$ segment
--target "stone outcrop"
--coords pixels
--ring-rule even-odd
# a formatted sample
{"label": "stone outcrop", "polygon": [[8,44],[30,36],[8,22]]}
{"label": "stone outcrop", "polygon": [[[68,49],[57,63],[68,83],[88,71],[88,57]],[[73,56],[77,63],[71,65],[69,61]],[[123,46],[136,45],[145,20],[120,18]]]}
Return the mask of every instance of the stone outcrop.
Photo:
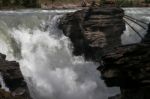
{"label": "stone outcrop", "polygon": [[119,47],[115,49],[116,51],[111,52],[102,57],[103,62],[103,66],[100,66],[99,69],[101,71],[102,77],[106,82],[108,86],[118,86],[122,88],[136,88],[141,86],[142,87],[150,83],[150,76],[149,71],[150,73],[150,66],[149,68],[150,62],[150,51],[149,53],[150,48],[150,44],[142,43],[140,44],[132,45],[123,47]]}
{"label": "stone outcrop", "polygon": [[124,12],[122,9],[113,7],[108,8],[104,7],[91,7],[88,9],[82,10],[72,13],[70,13],[66,15],[61,19],[60,23],[60,27],[63,31],[66,36],[70,37],[71,40],[73,44],[74,49],[73,52],[76,55],[84,55],[86,59],[90,58],[95,59],[97,59],[101,53],[102,54],[103,54],[109,50],[110,50],[115,46],[120,45],[120,36],[125,28],[125,24],[123,20]]}
{"label": "stone outcrop", "polygon": [[149,28],[145,37],[141,43],[137,44],[130,45],[126,46],[118,47],[115,49],[117,51],[111,51],[104,56],[102,58],[103,64],[97,69],[101,72],[102,78],[109,87],[117,86],[120,87],[121,91],[121,93],[120,98],[109,98],[112,99],[150,99],[150,93],[149,95],[150,89],[150,41],[150,25],[149,23]]}
{"label": "stone outcrop", "polygon": [[[3,80],[6,86],[9,90],[8,93],[6,90],[0,89],[0,99],[31,99],[29,95],[28,89],[23,77],[22,73],[21,72],[19,67],[19,63],[18,63],[15,61],[7,61],[6,59],[6,55],[2,54],[0,54],[0,72]],[[2,87],[4,85],[1,85],[2,83],[2,81],[0,81],[1,82],[0,84]]]}
{"label": "stone outcrop", "polygon": [[98,70],[100,70],[102,77],[102,78],[109,87],[113,87],[115,86],[120,87],[121,91],[121,95],[122,94],[120,99],[150,99],[150,94],[149,96],[150,88],[150,43],[141,43],[139,44],[122,47],[119,47],[113,51],[109,53],[102,57],[103,65],[98,68]]}
{"label": "stone outcrop", "polygon": [[149,44],[150,38],[150,23],[149,25],[149,29],[147,34],[142,42],[138,44],[133,44],[124,46],[120,45],[120,36],[125,28],[125,25],[123,19],[123,10],[122,10],[118,8],[94,8],[96,7],[86,10],[82,10],[69,14],[68,14],[61,19],[61,21],[60,28],[63,29],[64,34],[70,38],[73,44],[74,50],[74,54],[77,55],[84,55],[86,59],[92,59],[92,60],[100,63],[100,65],[98,69],[101,73],[101,77],[105,82],[108,87],[120,87],[121,91],[121,94],[113,97],[108,98],[111,99],[150,99],[150,93],[149,95],[150,89],[150,42]]}

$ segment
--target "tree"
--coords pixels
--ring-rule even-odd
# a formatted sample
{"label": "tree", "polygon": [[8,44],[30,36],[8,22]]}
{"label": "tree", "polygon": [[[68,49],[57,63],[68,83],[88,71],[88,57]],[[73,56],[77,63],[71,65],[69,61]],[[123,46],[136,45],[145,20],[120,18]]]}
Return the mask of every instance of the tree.
{"label": "tree", "polygon": [[100,0],[100,5],[103,5],[106,1],[107,0]]}
{"label": "tree", "polygon": [[145,0],[145,3],[150,3],[150,0]]}

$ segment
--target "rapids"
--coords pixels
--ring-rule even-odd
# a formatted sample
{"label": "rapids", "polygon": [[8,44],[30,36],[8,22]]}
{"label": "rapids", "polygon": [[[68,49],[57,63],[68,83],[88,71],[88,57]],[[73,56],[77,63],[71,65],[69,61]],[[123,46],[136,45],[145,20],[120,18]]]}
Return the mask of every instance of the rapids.
{"label": "rapids", "polygon": [[119,89],[114,88],[109,91],[103,82],[100,78],[100,74],[96,69],[98,64],[84,60],[82,56],[76,57],[72,55],[72,47],[71,43],[69,39],[63,35],[62,31],[57,28],[58,22],[59,22],[59,18],[67,12],[71,12],[75,10],[37,10],[39,11],[33,10],[21,10],[17,11],[0,11],[0,52],[7,55],[7,59],[11,60],[15,60],[19,62],[21,70],[24,76],[28,86],[31,96],[35,99],[105,99],[114,93],[118,93]]}
{"label": "rapids", "polygon": [[[15,11],[0,11],[0,52],[6,54],[8,60],[15,60],[19,62],[21,70],[24,76],[28,86],[31,96],[35,99],[106,99],[110,96],[119,93],[119,88],[113,88],[111,89],[106,87],[104,83],[100,78],[100,74],[96,69],[99,64],[88,61],[85,61],[82,56],[78,57],[72,55],[72,47],[71,43],[69,39],[63,35],[62,31],[57,28],[60,17],[66,13],[76,11],[74,10],[19,10]],[[145,22],[150,19],[149,14],[149,9],[145,10],[143,9],[137,9],[125,8],[126,13],[136,18],[139,18]],[[140,40],[136,34],[126,25],[127,30],[125,32],[122,36],[122,43],[124,44],[136,42],[139,42]],[[143,35],[146,33],[142,30],[137,25],[136,28],[140,30]],[[0,77],[1,83],[3,83],[2,77]]]}
{"label": "rapids", "polygon": [[[146,28],[147,28],[147,26],[146,24],[147,24],[150,23],[150,8],[138,8],[134,7],[136,8],[124,8],[125,12],[125,15],[127,15],[139,20],[145,23],[145,24],[142,23],[137,21],[139,24]],[[122,42],[122,44],[138,43],[141,41],[141,37],[136,34],[138,33],[134,33],[136,32],[132,30],[134,29],[131,29],[127,24],[126,26],[126,30],[125,30],[123,35],[121,36]],[[143,38],[146,33],[147,29],[144,29],[140,26],[129,20],[125,20],[132,26],[133,26],[136,31],[138,31],[141,36],[142,36]]]}

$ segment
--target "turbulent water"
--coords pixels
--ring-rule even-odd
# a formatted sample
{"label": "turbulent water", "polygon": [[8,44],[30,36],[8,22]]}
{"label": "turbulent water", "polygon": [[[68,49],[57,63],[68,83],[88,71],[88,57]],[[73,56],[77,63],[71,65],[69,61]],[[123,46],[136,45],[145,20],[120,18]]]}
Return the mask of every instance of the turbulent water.
{"label": "turbulent water", "polygon": [[9,90],[10,89],[6,87],[8,86],[6,86],[1,73],[0,74],[0,81],[1,89],[2,89],[8,92]]}
{"label": "turbulent water", "polygon": [[[91,62],[86,61],[81,57],[76,57],[71,54],[72,47],[71,43],[69,39],[63,35],[62,31],[57,28],[58,23],[60,17],[66,13],[74,11],[75,10],[48,10],[50,11],[44,10],[20,10],[16,11],[0,11],[0,52],[7,55],[7,59],[11,60],[15,60],[19,62],[21,67],[22,72],[28,85],[31,96],[35,99],[107,99],[108,96],[115,94],[119,92],[119,90],[115,88],[108,90],[102,80],[100,80],[100,74],[96,69],[98,64]],[[132,37],[136,33],[130,34],[131,30],[127,27],[127,31],[123,34],[123,38],[125,38],[122,43],[128,43],[126,39]],[[143,17],[138,16],[145,21],[145,15],[139,14]],[[132,15],[132,10],[136,9],[128,9],[127,13],[131,13]],[[1,76],[0,79],[0,83],[3,83],[4,83]],[[139,13],[143,13],[141,10]],[[4,84],[3,88],[6,87]]]}
{"label": "turbulent water", "polygon": [[[124,8],[125,12],[125,15],[127,15],[139,20],[143,22],[148,24],[149,22],[150,24],[150,8]],[[121,38],[122,38],[122,42],[123,44],[138,43],[140,42],[142,38],[128,25],[126,23],[126,31],[124,31],[124,33]],[[143,38],[146,33],[147,29],[143,29],[142,27],[131,21],[127,19],[126,21],[137,31],[138,31],[141,36],[142,36]],[[144,27],[147,28],[147,25],[142,23],[138,21],[135,22],[137,22]]]}
{"label": "turbulent water", "polygon": [[30,93],[34,99],[105,99],[114,93],[119,92],[118,89],[113,89],[109,92],[104,83],[100,79],[100,74],[96,69],[98,64],[86,61],[81,57],[76,57],[71,54],[72,47],[69,39],[63,35],[62,31],[57,28],[58,23],[61,16],[67,12],[71,12],[74,10],[54,10],[50,11],[42,10],[20,10],[18,11],[1,11],[0,14],[0,52],[1,52],[7,55],[7,59],[11,60],[15,60],[19,62],[21,66],[21,70],[24,76],[29,88]]}

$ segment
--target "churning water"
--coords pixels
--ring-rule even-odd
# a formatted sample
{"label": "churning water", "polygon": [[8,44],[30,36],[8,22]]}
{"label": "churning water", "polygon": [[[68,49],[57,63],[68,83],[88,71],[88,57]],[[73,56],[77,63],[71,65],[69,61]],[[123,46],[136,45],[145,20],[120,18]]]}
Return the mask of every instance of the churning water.
{"label": "churning water", "polygon": [[[21,70],[23,74],[28,85],[31,96],[35,99],[107,99],[108,96],[116,94],[120,90],[114,88],[108,91],[107,87],[105,85],[101,79],[100,81],[100,74],[96,69],[98,64],[84,60],[82,56],[80,57],[76,57],[71,54],[72,47],[69,39],[63,35],[62,31],[57,28],[58,23],[60,17],[66,13],[75,11],[73,10],[19,10],[17,11],[0,11],[0,52],[7,55],[7,59],[11,60],[15,60],[19,62]],[[124,34],[124,38],[126,37],[123,42],[128,43],[126,39],[131,36],[130,35],[131,30],[127,29],[126,33]],[[144,19],[146,18],[141,18]]]}
{"label": "churning water", "polygon": [[119,92],[118,89],[113,89],[113,91],[108,91],[104,83],[100,79],[100,74],[96,69],[98,65],[92,62],[85,61],[82,57],[76,57],[71,54],[71,50],[72,48],[71,43],[69,39],[63,35],[62,31],[57,28],[58,23],[61,16],[67,12],[71,12],[74,10],[52,10],[48,11],[44,10],[20,10],[18,11],[1,11],[0,14],[0,52],[1,52],[7,55],[7,59],[11,60],[15,60],[19,62],[21,66],[21,70],[23,74],[28,85],[31,96],[35,99],[106,99],[109,95],[114,93]]}
{"label": "churning water", "polygon": [[[125,12],[125,16],[126,15],[133,17],[135,19],[137,19],[145,23],[145,24],[144,24],[138,21],[135,21],[139,24],[141,25],[138,25],[132,21],[130,20],[125,20],[137,31],[138,31],[141,36],[142,36],[143,38],[146,33],[147,29],[146,30],[147,26],[147,25],[146,24],[148,24],[149,22],[150,24],[150,8],[124,8]],[[122,42],[123,44],[138,43],[141,41],[141,37],[128,25],[126,25],[126,31],[124,31],[124,33],[121,38],[122,38]],[[146,28],[141,28],[144,27]]]}

